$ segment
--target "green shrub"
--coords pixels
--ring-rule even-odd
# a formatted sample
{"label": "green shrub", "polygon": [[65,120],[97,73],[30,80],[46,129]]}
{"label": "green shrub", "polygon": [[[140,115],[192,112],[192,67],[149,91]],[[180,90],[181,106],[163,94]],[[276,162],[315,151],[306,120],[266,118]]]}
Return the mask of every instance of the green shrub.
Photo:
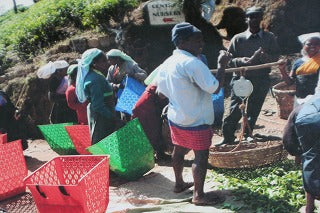
{"label": "green shrub", "polygon": [[[103,30],[107,28],[110,19],[119,20],[119,13],[122,18],[126,13],[134,8],[138,5],[139,0],[43,0],[33,5],[28,9],[16,14],[9,12],[0,17],[0,52],[2,53],[11,50],[15,51],[22,59],[26,59],[37,54],[42,48],[47,47],[64,38],[69,35],[61,33],[61,28],[73,26],[82,30],[85,29],[93,29],[97,27]],[[0,57],[0,66],[4,59]]]}

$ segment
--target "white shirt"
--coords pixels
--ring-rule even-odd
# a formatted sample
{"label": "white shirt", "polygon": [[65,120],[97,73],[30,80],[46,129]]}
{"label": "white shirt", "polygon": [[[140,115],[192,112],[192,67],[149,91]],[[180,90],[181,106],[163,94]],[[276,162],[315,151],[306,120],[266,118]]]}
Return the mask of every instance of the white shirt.
{"label": "white shirt", "polygon": [[211,94],[215,92],[219,86],[219,82],[217,80],[210,72],[207,66],[199,59],[187,51],[176,49],[171,56],[160,65],[157,69],[159,69],[156,79],[158,86],[158,91],[165,95],[169,100],[168,115],[168,119],[181,126],[190,127],[207,124],[210,125],[214,122],[213,100],[212,102]]}
{"label": "white shirt", "polygon": [[258,33],[254,34],[250,32],[249,28],[245,31],[246,37],[248,40],[251,36],[256,35],[258,35],[261,39],[263,36],[263,30],[260,29],[260,31]]}

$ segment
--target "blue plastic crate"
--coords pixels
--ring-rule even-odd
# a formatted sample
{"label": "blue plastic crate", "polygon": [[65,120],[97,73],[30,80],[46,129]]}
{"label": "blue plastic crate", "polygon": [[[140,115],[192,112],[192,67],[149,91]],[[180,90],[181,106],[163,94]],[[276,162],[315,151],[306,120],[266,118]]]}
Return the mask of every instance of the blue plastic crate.
{"label": "blue plastic crate", "polygon": [[224,112],[224,88],[221,88],[218,94],[212,94],[213,105],[214,109],[214,125],[219,127],[220,126],[222,125],[222,121]]}
{"label": "blue plastic crate", "polygon": [[132,115],[132,110],[138,100],[144,91],[145,90],[145,86],[143,85],[138,81],[132,78],[128,77],[127,76],[125,87],[120,97],[117,102],[115,109],[117,111],[123,112],[128,114]]}

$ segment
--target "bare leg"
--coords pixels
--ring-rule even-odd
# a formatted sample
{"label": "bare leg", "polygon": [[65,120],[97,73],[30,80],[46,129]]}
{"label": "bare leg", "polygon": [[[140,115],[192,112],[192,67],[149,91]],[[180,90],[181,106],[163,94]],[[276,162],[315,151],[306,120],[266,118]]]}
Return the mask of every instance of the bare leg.
{"label": "bare leg", "polygon": [[172,157],[173,167],[175,175],[176,182],[174,190],[174,192],[178,193],[183,191],[193,186],[193,183],[188,183],[184,182],[182,174],[183,170],[183,167],[184,157],[189,150],[183,147],[175,145],[173,150]]}
{"label": "bare leg", "polygon": [[205,178],[207,170],[207,164],[208,160],[209,150],[202,150],[200,151],[194,150],[195,156],[194,162],[192,165],[192,169],[194,181],[194,185],[193,202],[195,202],[196,203],[201,201],[205,197],[204,190],[203,192]]}
{"label": "bare leg", "polygon": [[314,202],[315,198],[315,197],[310,194],[311,193],[306,192],[306,213],[313,213],[315,208]]}

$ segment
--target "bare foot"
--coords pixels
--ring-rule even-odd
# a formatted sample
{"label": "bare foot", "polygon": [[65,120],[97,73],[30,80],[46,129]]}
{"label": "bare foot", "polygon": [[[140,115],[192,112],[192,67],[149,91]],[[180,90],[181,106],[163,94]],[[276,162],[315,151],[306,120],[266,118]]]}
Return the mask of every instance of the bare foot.
{"label": "bare foot", "polygon": [[224,202],[225,198],[226,197],[220,196],[216,195],[218,194],[212,193],[207,193],[200,197],[194,198],[193,197],[192,202],[194,205],[203,206],[212,206],[217,204],[220,203]]}
{"label": "bare foot", "polygon": [[176,184],[174,188],[174,192],[176,193],[180,193],[188,189],[194,185],[194,183],[192,182],[184,182],[181,184]]}

